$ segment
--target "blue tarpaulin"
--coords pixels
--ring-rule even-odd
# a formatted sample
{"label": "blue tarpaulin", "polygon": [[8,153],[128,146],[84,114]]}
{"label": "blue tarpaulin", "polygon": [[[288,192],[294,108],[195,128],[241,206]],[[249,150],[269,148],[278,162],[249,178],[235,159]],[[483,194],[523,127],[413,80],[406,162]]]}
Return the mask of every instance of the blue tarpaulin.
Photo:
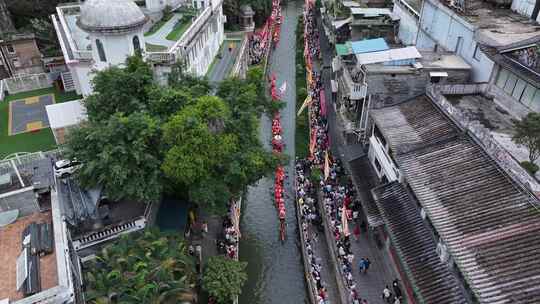
{"label": "blue tarpaulin", "polygon": [[370,39],[358,41],[351,42],[352,51],[354,54],[358,54],[374,52],[387,50],[390,48],[389,47],[383,38],[378,38],[374,39]]}

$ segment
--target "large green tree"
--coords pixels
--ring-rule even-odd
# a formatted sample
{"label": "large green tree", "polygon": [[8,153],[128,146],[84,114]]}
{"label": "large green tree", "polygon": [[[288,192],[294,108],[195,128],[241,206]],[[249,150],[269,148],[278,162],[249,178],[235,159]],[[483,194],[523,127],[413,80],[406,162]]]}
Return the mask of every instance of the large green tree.
{"label": "large green tree", "polygon": [[206,79],[201,79],[185,73],[180,64],[174,66],[167,87],[157,86],[153,81],[151,68],[138,57],[128,58],[125,67],[113,67],[97,73],[93,79],[94,93],[85,100],[89,121],[72,131],[68,138],[66,149],[68,157],[76,158],[85,163],[78,176],[82,184],[88,187],[103,186],[111,199],[129,198],[146,202],[159,200],[165,184],[167,191],[188,196],[191,201],[216,212],[225,211],[226,202],[232,197],[238,197],[246,187],[272,171],[279,161],[276,156],[264,150],[259,139],[258,118],[265,111],[269,112],[273,105],[264,94],[263,75],[260,69],[251,70],[246,80],[234,79],[225,80],[217,89],[216,96],[210,96],[211,87]]}
{"label": "large green tree", "polygon": [[100,72],[96,73],[93,79],[93,94],[87,97],[84,102],[86,107],[89,120],[94,121],[102,121],[106,120],[113,115],[119,112],[126,114],[143,111],[147,109],[148,105],[149,93],[153,92],[153,77],[151,68],[138,56],[132,56],[127,59],[125,67],[114,66]]}
{"label": "large green tree", "polygon": [[241,293],[243,285],[247,280],[247,274],[245,269],[248,263],[232,260],[222,256],[215,256],[210,258],[205,269],[203,277],[203,289],[205,290],[220,303],[225,304],[232,303],[235,297]]}
{"label": "large green tree", "polygon": [[529,152],[529,162],[534,163],[540,156],[540,113],[530,112],[526,117],[521,120],[515,120],[514,123],[515,134],[513,136],[513,140],[517,143],[523,145],[528,148]]}
{"label": "large green tree", "polygon": [[67,157],[79,159],[84,165],[78,172],[78,176],[82,185],[86,187],[95,187],[104,186],[108,196],[115,201],[126,198],[144,202],[154,202],[160,199],[162,187],[160,149],[159,150],[160,127],[157,120],[146,113],[134,113],[127,115],[118,111],[106,120],[96,121],[90,120],[78,128],[73,129],[69,135],[66,150]]}
{"label": "large green tree", "polygon": [[259,139],[258,118],[269,105],[263,91],[261,72],[256,70],[245,80],[232,78],[222,82],[217,90],[217,97],[202,96],[191,105],[185,107],[171,118],[163,128],[164,142],[168,148],[162,168],[167,177],[179,184],[184,185],[189,189],[189,195],[192,200],[217,211],[222,211],[228,199],[233,196],[239,196],[245,188],[270,172],[280,162],[277,157],[263,149]]}
{"label": "large green tree", "polygon": [[96,304],[121,303],[146,303],[150,304],[175,303],[193,299],[193,289],[195,285],[196,275],[193,258],[187,254],[185,243],[178,234],[170,234],[162,233],[156,230],[146,230],[142,232],[123,237],[115,243],[104,248],[98,255],[96,259],[85,273],[85,281],[87,285],[87,290],[85,294],[87,302]]}

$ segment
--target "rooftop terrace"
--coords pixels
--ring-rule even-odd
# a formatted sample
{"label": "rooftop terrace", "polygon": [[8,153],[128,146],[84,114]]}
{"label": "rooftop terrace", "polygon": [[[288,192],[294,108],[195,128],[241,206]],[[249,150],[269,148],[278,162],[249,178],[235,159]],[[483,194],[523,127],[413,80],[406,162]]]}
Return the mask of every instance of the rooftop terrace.
{"label": "rooftop terrace", "polygon": [[[526,17],[518,14],[507,8],[501,8],[487,1],[477,0],[465,0],[463,1],[444,1],[445,6],[452,10],[478,29],[477,41],[482,44],[486,44],[492,46],[500,46],[513,43],[539,35],[540,25]],[[434,0],[427,0],[434,3]],[[451,3],[456,3],[452,7]],[[465,3],[460,5],[459,3]]]}
{"label": "rooftop terrace", "polygon": [[0,300],[9,299],[10,303],[19,304],[44,303],[61,303],[73,296],[73,290],[70,286],[71,275],[67,260],[67,236],[52,186],[54,182],[51,159],[44,153],[38,152],[29,154],[17,154],[0,162],[0,170],[3,175],[11,177],[12,187],[5,187],[0,190],[0,221],[0,271],[2,275],[0,281]]}
{"label": "rooftop terrace", "polygon": [[[11,302],[24,298],[23,293],[16,288],[17,277],[16,262],[18,257],[21,253],[22,233],[25,228],[32,222],[45,223],[43,222],[52,223],[52,218],[51,211],[44,213],[37,213],[21,218],[9,225],[0,228],[0,272],[2,275],[2,279],[0,282],[0,299],[9,298]],[[39,258],[38,268],[39,274],[39,279],[41,286],[41,290],[45,290],[54,287],[58,285],[58,278],[56,258],[54,250],[53,253],[45,255]]]}

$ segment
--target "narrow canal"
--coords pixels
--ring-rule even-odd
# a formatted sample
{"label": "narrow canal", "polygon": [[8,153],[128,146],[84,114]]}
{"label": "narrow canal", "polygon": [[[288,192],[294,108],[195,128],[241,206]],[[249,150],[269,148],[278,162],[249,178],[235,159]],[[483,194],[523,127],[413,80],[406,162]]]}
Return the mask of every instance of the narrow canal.
{"label": "narrow canal", "polygon": [[[283,138],[286,145],[285,153],[291,158],[287,170],[288,176],[286,188],[288,198],[286,202],[287,212],[287,241],[282,245],[280,241],[278,228],[279,223],[273,201],[273,177],[263,178],[254,186],[249,189],[245,206],[242,217],[241,228],[243,236],[240,246],[240,259],[248,262],[248,272],[249,278],[240,298],[240,304],[299,304],[306,303],[307,299],[301,255],[298,242],[298,232],[293,200],[294,162],[295,107],[296,97],[295,74],[295,31],[301,9],[301,0],[287,2],[282,6],[284,19],[281,29],[281,39],[271,57],[270,73],[274,73],[277,78],[277,88],[286,82],[286,90],[282,99],[287,105],[282,111]],[[260,128],[261,139],[270,150],[271,126],[270,121],[267,117],[263,117]]]}

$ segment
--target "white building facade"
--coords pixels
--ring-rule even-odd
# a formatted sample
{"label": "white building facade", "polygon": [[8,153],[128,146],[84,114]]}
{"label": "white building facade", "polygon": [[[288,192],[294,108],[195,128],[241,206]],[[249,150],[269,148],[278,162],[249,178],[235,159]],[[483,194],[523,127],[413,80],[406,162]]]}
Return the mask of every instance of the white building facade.
{"label": "white building facade", "polygon": [[[537,35],[536,25],[529,18],[535,16],[529,6],[524,8],[526,0],[514,0],[511,8],[501,8],[495,1],[467,0],[449,3],[437,0],[423,0],[420,9],[413,9],[406,0],[397,0],[393,10],[400,18],[400,31],[398,36],[402,43],[416,45],[418,49],[429,50],[440,50],[453,52],[461,57],[472,66],[472,82],[489,82],[492,77],[495,65],[494,61],[484,54],[481,48],[482,45],[493,47],[503,47],[533,37]],[[517,12],[524,12],[520,16]]]}
{"label": "white building facade", "polygon": [[[187,7],[175,0],[146,0],[146,7],[141,8],[130,0],[89,0],[81,4],[64,4],[57,7],[57,14],[51,16],[69,72],[62,75],[65,83],[73,83],[73,88],[65,87],[66,91],[72,89],[86,97],[93,92],[91,83],[94,73],[110,67],[124,64],[127,57],[139,54],[151,64],[159,82],[164,83],[172,65],[177,62],[185,63],[187,71],[198,76],[204,76],[218,52],[224,37],[222,4],[220,0],[201,2],[182,35],[175,42],[165,39],[166,33],[157,33],[163,44],[162,51],[147,50],[147,40],[144,35],[150,21],[149,15],[159,12],[166,7],[173,9],[182,8],[191,9],[191,1]],[[175,23],[170,26],[172,31],[173,27],[180,25]],[[178,18],[169,22],[180,22]]]}

